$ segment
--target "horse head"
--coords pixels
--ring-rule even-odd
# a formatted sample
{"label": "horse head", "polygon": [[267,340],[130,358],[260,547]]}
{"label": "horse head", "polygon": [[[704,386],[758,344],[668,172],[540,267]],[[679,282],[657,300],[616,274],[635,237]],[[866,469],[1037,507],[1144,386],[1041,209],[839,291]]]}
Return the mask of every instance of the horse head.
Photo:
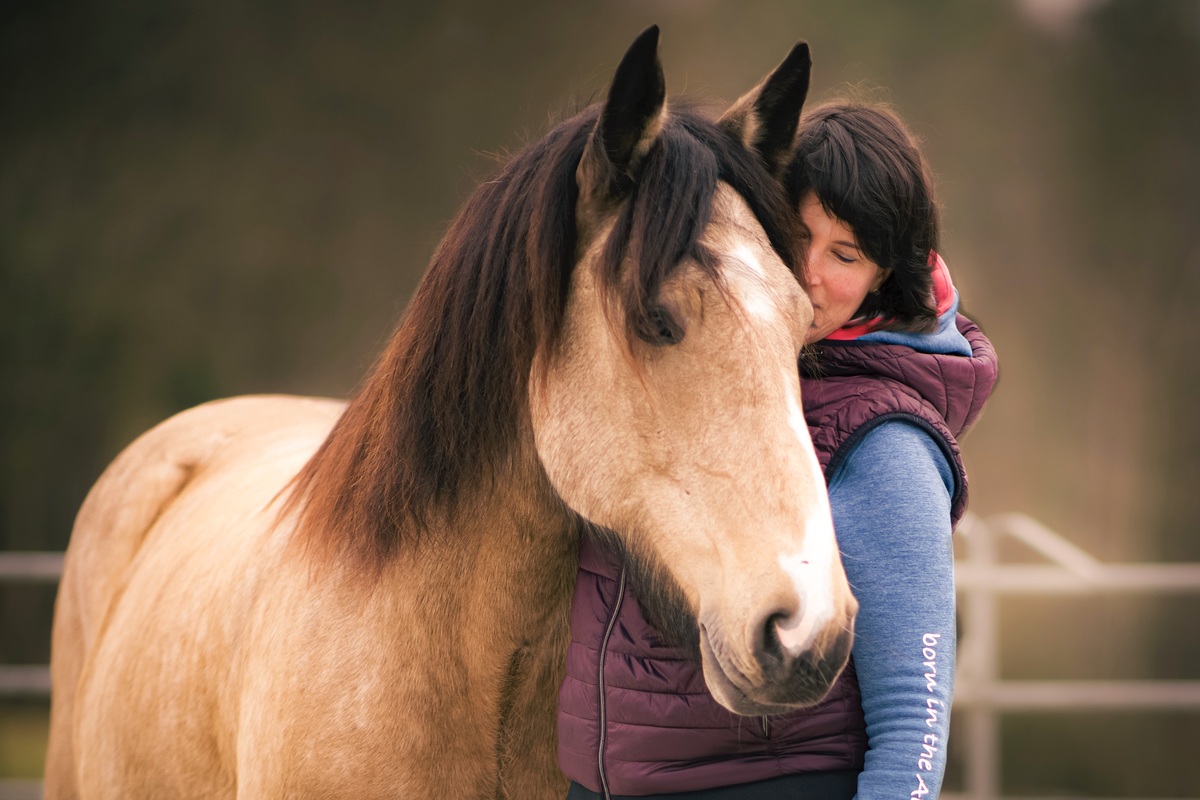
{"label": "horse head", "polygon": [[555,336],[538,346],[529,376],[529,411],[538,458],[553,489],[571,510],[618,544],[642,579],[636,591],[652,622],[698,652],[711,693],[736,713],[757,715],[821,700],[849,658],[856,605],[840,563],[825,486],[802,411],[797,360],[813,311],[795,270],[795,223],[774,178],[789,151],[808,84],[808,46],[800,44],[777,69],[714,124],[687,110],[667,108],[656,27],[636,39],[615,74],[606,102],[595,113],[575,173],[576,263],[563,290],[565,300]]}

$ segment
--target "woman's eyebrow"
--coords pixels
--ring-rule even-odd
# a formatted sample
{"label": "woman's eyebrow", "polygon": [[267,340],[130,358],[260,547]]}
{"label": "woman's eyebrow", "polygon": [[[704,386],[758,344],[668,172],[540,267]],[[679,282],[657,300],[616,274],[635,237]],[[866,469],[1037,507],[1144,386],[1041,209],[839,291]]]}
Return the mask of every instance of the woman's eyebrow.
{"label": "woman's eyebrow", "polygon": [[862,250],[856,243],[852,241],[842,240],[835,240],[832,244],[840,245],[852,248],[856,250]]}

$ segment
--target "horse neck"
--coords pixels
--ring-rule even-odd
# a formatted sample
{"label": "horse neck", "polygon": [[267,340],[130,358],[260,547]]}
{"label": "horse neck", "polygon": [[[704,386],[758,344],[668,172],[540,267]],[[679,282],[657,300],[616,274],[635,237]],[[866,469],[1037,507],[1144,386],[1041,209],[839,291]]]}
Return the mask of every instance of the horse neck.
{"label": "horse neck", "polygon": [[575,523],[550,486],[536,458],[530,437],[522,437],[528,444],[516,446],[501,468],[464,490],[453,510],[445,513],[410,555],[399,557],[400,579],[410,581],[414,572],[425,576],[428,589],[444,598],[448,622],[459,625],[463,631],[478,630],[477,636],[468,637],[488,644],[489,652],[497,653],[535,641],[566,617],[578,561],[578,531]]}

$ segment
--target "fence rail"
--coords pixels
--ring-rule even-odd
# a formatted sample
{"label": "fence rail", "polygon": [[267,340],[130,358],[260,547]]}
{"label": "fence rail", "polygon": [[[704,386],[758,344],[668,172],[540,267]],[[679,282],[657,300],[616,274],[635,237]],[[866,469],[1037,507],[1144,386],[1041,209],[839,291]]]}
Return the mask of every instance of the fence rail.
{"label": "fence rail", "polygon": [[57,583],[60,577],[63,563],[63,554],[58,552],[0,552],[0,581],[35,583]]}
{"label": "fence rail", "polygon": [[[0,582],[17,583],[56,583],[61,575],[63,554],[56,552],[1,552],[0,557]],[[0,696],[15,697],[44,697],[49,695],[50,689],[49,667],[41,665],[23,666],[0,665]],[[0,800],[8,795],[0,792]]]}
{"label": "fence rail", "polygon": [[[966,602],[958,659],[954,708],[966,712],[966,792],[962,795],[945,794],[947,800],[968,797],[972,800],[997,800],[1000,796],[1000,765],[999,721],[1003,713],[1021,711],[1200,710],[1200,681],[1006,681],[999,678],[1000,644],[998,601],[1001,595],[1070,595],[1142,592],[1152,594],[1200,593],[1200,564],[1104,564],[1025,514],[1006,514],[984,520],[968,514],[958,531],[967,546],[966,558],[957,559],[955,568],[958,593]],[[1000,564],[996,546],[1003,537],[1015,538],[1045,558],[1049,564]]]}
{"label": "fence rail", "polygon": [[[984,520],[968,514],[958,531],[968,548],[965,557],[956,560],[956,579],[960,596],[965,600],[964,633],[959,645],[955,708],[966,715],[965,793],[943,793],[945,800],[1000,800],[1000,767],[999,720],[1004,713],[1036,710],[1071,712],[1097,710],[1200,710],[1200,681],[1003,681],[999,676],[1000,653],[998,603],[1000,596],[1141,593],[1163,594],[1200,593],[1200,564],[1104,564],[1025,514],[1006,514]],[[0,581],[55,583],[61,574],[62,554],[41,552],[0,553]],[[0,696],[49,696],[49,668],[40,666],[0,666]],[[1004,564],[998,560],[997,543],[1006,536],[1022,542],[1048,560],[1046,564]],[[9,796],[5,790],[17,783],[0,781],[0,798]]]}

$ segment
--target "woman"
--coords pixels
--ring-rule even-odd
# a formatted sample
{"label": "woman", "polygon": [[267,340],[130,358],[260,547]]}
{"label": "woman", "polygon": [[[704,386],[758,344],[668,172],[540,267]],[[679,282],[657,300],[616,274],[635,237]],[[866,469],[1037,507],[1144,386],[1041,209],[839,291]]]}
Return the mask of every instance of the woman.
{"label": "woman", "polygon": [[966,507],[967,486],[956,439],[979,414],[996,378],[995,352],[977,327],[957,314],[958,297],[937,247],[938,223],[929,172],[913,139],[896,116],[881,108],[847,104],[821,107],[804,118],[786,186],[807,228],[808,279],[815,315],[801,369],[805,415],[825,474],[843,563],[860,606],[852,662],[825,700],[811,709],[757,719],[734,716],[713,701],[694,662],[685,652],[664,643],[627,586],[619,586],[620,559],[589,540],[583,547],[574,603],[567,677],[560,692],[559,763],[572,784],[568,797],[807,798],[936,798],[941,786],[954,675],[955,617],[951,531]]}

